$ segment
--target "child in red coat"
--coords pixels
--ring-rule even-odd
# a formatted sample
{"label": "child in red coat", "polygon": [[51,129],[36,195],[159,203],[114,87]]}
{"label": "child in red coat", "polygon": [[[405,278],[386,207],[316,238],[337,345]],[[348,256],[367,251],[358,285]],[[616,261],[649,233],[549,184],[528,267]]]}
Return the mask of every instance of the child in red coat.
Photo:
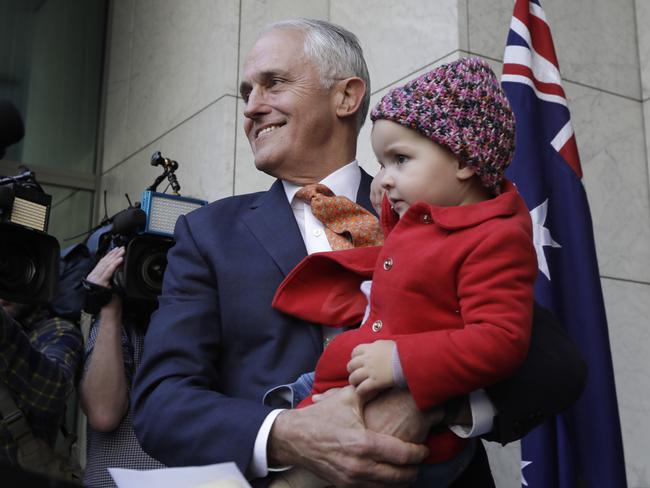
{"label": "child in red coat", "polygon": [[[537,268],[529,213],[517,190],[503,175],[514,153],[514,118],[507,100],[491,68],[479,58],[465,58],[439,67],[387,93],[372,112],[372,147],[381,166],[379,182],[385,192],[380,220],[386,238],[383,246],[309,255],[296,267],[279,288],[273,303],[277,309],[328,326],[352,326],[364,317],[366,301],[358,285],[372,277],[369,309],[361,326],[337,336],[324,351],[317,365],[312,394],[351,384],[366,401],[381,391],[395,387],[407,387],[422,412],[510,376],[522,364],[528,349],[532,319],[533,289]],[[459,465],[452,461],[467,449],[467,441],[447,431],[429,436],[430,463],[446,463],[444,469],[424,468],[417,486],[445,486],[458,475]],[[311,396],[300,404],[310,404]]]}

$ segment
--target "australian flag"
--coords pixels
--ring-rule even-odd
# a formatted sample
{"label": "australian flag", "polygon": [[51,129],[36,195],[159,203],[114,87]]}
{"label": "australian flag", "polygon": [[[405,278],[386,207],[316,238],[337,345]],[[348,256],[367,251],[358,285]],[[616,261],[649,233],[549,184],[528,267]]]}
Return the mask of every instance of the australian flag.
{"label": "australian flag", "polygon": [[555,313],[579,348],[588,365],[588,379],[584,393],[573,407],[534,430],[522,440],[522,484],[531,488],[626,487],[623,451],[607,325],[594,243],[591,217],[583,184],[580,160],[548,22],[538,0],[516,0],[505,50],[502,83],[516,117],[516,153],[507,174],[516,184],[530,211],[534,229],[534,243],[538,258],[539,274],[535,289],[537,301]]}

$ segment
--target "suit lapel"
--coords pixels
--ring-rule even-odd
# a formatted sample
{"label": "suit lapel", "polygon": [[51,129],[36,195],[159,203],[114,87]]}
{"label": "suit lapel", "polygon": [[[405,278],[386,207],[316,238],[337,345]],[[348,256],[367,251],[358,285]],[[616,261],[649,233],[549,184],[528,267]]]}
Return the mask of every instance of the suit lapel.
{"label": "suit lapel", "polygon": [[306,249],[292,210],[289,204],[281,181],[277,180],[268,191],[263,193],[252,204],[248,213],[244,214],[243,221],[254,235],[262,247],[267,251],[284,275],[288,274],[302,258],[306,256]]}
{"label": "suit lapel", "polygon": [[[288,201],[281,181],[277,180],[267,192],[261,194],[250,207],[250,211],[244,214],[243,221],[261,245],[268,253],[285,276],[307,255],[306,248],[291,207]],[[315,350],[320,351],[322,347],[322,327],[305,325]]]}
{"label": "suit lapel", "polygon": [[[281,270],[285,276],[307,255],[306,249],[292,210],[287,200],[283,185],[280,180],[276,180],[270,189],[259,196],[250,207],[251,211],[245,214],[243,218],[244,222],[257,239],[262,247],[267,251]],[[370,185],[373,178],[361,168],[361,180],[357,195],[357,202],[365,208],[374,214],[375,212],[370,201]]]}
{"label": "suit lapel", "polygon": [[356,203],[362,206],[367,210],[371,212],[375,215],[377,214],[371,204],[370,197],[370,185],[373,178],[360,167],[361,175],[361,179],[360,184],[357,195]]}

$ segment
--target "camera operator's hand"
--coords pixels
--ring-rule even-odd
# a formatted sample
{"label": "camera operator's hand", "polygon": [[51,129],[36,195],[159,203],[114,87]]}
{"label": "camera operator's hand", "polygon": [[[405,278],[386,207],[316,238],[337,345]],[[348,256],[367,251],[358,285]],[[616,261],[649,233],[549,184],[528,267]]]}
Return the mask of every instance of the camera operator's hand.
{"label": "camera operator's hand", "polygon": [[119,247],[111,250],[103,257],[100,260],[92,271],[87,276],[86,280],[92,283],[109,288],[111,288],[111,279],[118,266],[122,264],[125,252],[125,247]]}
{"label": "camera operator's hand", "polygon": [[[81,383],[81,405],[88,418],[89,425],[96,431],[109,432],[117,428],[128,409],[128,391],[126,382],[121,339],[122,333],[122,301],[117,295],[113,294],[111,300],[102,306],[94,327],[97,327],[97,335],[91,356],[89,356]],[[86,278],[88,282],[107,288],[111,288],[111,279],[115,271],[123,261],[125,252],[123,246],[112,250],[104,256]]]}

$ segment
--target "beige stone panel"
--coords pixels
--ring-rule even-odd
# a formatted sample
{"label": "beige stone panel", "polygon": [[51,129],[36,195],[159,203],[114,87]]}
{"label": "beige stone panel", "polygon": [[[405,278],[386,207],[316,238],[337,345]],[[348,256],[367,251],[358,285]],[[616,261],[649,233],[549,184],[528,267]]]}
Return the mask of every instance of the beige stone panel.
{"label": "beige stone panel", "polygon": [[469,13],[469,4],[470,0],[458,0],[458,43],[458,48],[463,51],[469,51],[469,23],[468,19]]}
{"label": "beige stone panel", "polygon": [[591,211],[601,276],[613,277],[648,282],[650,278],[650,217],[646,153],[642,108],[640,102],[565,82],[564,86],[568,99],[582,163],[583,177]]}
{"label": "beige stone panel", "polygon": [[58,239],[61,249],[71,246],[75,243],[83,241],[85,235],[78,235],[88,231],[91,227],[91,223],[93,199],[93,193],[89,191],[77,190],[69,191],[65,196],[57,192],[52,196],[59,195],[63,198],[53,198],[53,205],[51,209],[48,233],[52,235]]}
{"label": "beige stone panel", "polygon": [[[550,24],[555,47],[563,78],[569,80],[634,98],[640,97],[639,67],[635,23],[634,0],[544,0],[542,5]],[[469,0],[469,51],[497,59],[502,59],[513,9],[513,0]]]}
{"label": "beige stone panel", "polygon": [[103,123],[103,137],[104,143],[101,170],[105,171],[125,158],[127,154],[126,138],[128,131],[128,109],[132,56],[133,17],[135,9],[135,0],[118,0],[111,3],[109,11],[105,69],[105,85]]}
{"label": "beige stone panel", "polygon": [[[106,129],[106,154],[113,159],[105,162],[104,167],[108,168],[135,153],[225,94],[235,95],[237,76],[237,44],[239,29],[239,3],[235,0],[136,0],[132,17],[131,44],[128,49],[132,55],[127,89],[108,91],[119,98],[127,97],[126,106],[118,109],[115,124],[120,124],[120,113],[126,110],[125,133],[121,152],[108,147],[120,143],[119,137],[112,139],[113,130]],[[114,25],[113,29],[119,32],[122,28]],[[124,15],[123,20],[128,22],[128,16]]]}
{"label": "beige stone panel", "polygon": [[329,14],[329,0],[323,0],[241,0],[240,45],[240,74],[246,56],[254,44],[263,28],[268,24],[281,20],[299,18],[310,18],[328,20]]}
{"label": "beige stone panel", "polygon": [[650,2],[647,0],[635,0],[636,14],[636,27],[641,74],[642,94],[643,101],[650,98],[650,28]]}
{"label": "beige stone panel", "polygon": [[650,315],[650,284],[603,279],[602,283],[609,326],[609,333],[624,448],[628,486],[638,488],[650,488],[650,458],[648,454],[648,444],[650,437],[650,422],[647,417],[650,407],[650,333],[648,322]]}
{"label": "beige stone panel", "polygon": [[648,184],[650,189],[650,100],[648,100],[643,103],[644,125],[645,134],[646,152],[646,163],[648,179]]}
{"label": "beige stone panel", "polygon": [[[226,96],[209,106],[181,125],[146,147],[122,163],[110,169],[102,177],[101,191],[107,190],[108,214],[111,215],[127,206],[124,194],[128,193],[132,201],[139,201],[143,190],[150,185],[161,172],[160,168],[151,166],[150,160],[153,153],[158,150],[166,157],[178,161],[179,167],[176,174],[181,186],[181,195],[214,201],[219,198],[232,195],[233,183],[234,127],[235,97]],[[158,187],[158,191],[163,191],[167,185],[167,179]],[[104,208],[98,210],[101,216]]]}
{"label": "beige stone panel", "polygon": [[363,48],[369,70],[373,94],[401,78],[408,77],[422,68],[457,50],[459,45],[458,13],[459,9],[458,0],[409,0],[398,2],[391,0],[331,0],[331,21],[347,28],[357,35]]}

